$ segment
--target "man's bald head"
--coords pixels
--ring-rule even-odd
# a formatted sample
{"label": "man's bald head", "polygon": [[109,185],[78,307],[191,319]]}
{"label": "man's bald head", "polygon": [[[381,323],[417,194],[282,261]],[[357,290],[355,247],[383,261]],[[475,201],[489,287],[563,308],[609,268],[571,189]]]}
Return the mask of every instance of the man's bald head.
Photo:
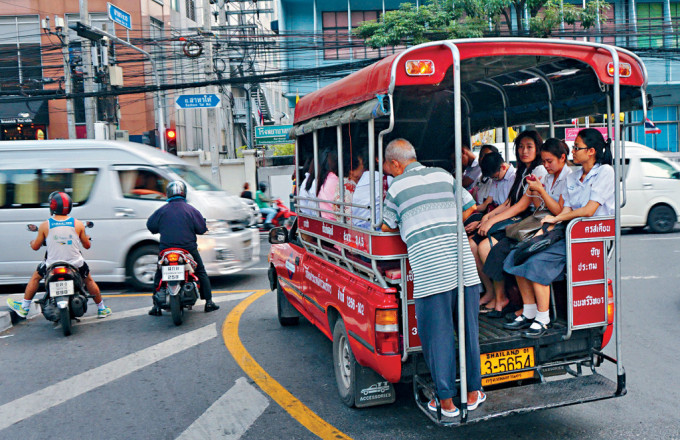
{"label": "man's bald head", "polygon": [[415,149],[411,143],[405,139],[401,138],[392,140],[387,146],[385,153],[385,159],[389,161],[395,160],[403,166],[405,166],[412,162],[417,160]]}

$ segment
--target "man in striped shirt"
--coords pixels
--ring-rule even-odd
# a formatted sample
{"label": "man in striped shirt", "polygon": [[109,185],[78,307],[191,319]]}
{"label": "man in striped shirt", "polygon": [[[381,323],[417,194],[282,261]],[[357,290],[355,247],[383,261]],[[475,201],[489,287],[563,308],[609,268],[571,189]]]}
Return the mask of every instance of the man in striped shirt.
{"label": "man in striped shirt", "polygon": [[[453,175],[440,168],[426,167],[417,162],[415,150],[409,142],[403,139],[394,139],[386,148],[384,169],[395,177],[388,190],[385,201],[382,231],[398,231],[406,244],[410,264],[414,274],[414,294],[418,332],[422,345],[424,356],[431,373],[444,417],[455,417],[460,413],[451,400],[457,393],[455,381],[457,373],[454,337],[454,313],[457,306],[458,285],[457,268],[457,230],[455,193]],[[480,355],[478,329],[479,296],[482,289],[468,241],[464,239],[464,281],[466,333],[465,338],[468,391],[467,401],[469,410],[475,410],[487,397],[481,390]],[[470,193],[463,191],[464,218],[473,213],[476,207]],[[429,405],[430,409],[436,411],[434,399]]]}

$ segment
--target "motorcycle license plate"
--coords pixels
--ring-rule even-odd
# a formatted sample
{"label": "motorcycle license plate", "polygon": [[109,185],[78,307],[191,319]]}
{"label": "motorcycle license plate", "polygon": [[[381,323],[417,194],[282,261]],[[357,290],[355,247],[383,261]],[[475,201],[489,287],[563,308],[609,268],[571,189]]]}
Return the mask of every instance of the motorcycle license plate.
{"label": "motorcycle license plate", "polygon": [[68,280],[64,281],[57,281],[49,283],[49,289],[51,297],[74,295],[74,284],[73,280]]}
{"label": "motorcycle license plate", "polygon": [[162,266],[162,281],[184,281],[184,265],[178,265],[176,266]]}

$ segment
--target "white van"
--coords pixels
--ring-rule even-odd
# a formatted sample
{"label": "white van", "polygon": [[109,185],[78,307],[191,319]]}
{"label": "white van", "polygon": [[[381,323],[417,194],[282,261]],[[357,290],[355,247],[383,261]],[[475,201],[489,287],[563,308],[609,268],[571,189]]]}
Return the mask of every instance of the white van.
{"label": "white van", "polygon": [[[625,173],[626,202],[621,211],[621,221],[622,227],[640,228],[647,226],[650,231],[657,233],[673,232],[676,223],[680,220],[680,166],[656,150],[635,142],[625,141],[626,168]],[[510,142],[510,162],[515,164],[514,144]],[[504,157],[505,143],[493,143]],[[567,141],[569,148],[573,147],[573,141]],[[479,147],[475,147],[475,154],[479,154]],[[569,158],[571,160],[571,149]]]}
{"label": "white van", "polygon": [[200,211],[207,220],[209,232],[198,238],[198,246],[208,274],[212,276],[236,273],[259,262],[259,232],[250,227],[252,212],[238,197],[229,195],[199,175],[198,171],[176,156],[137,143],[85,140],[0,142],[0,237],[4,250],[0,258],[0,284],[18,284],[27,282],[43,255],[27,246],[36,234],[26,231],[26,223],[38,224],[48,218],[47,197],[52,191],[63,190],[70,194],[74,202],[73,216],[81,220],[94,222],[94,228],[87,233],[93,237],[92,249],[82,251],[96,281],[129,282],[136,288],[147,290],[152,288],[158,253],[159,235],[152,235],[146,228],[146,221],[151,214],[165,203],[165,187],[169,181],[180,179],[188,184],[187,200]]}

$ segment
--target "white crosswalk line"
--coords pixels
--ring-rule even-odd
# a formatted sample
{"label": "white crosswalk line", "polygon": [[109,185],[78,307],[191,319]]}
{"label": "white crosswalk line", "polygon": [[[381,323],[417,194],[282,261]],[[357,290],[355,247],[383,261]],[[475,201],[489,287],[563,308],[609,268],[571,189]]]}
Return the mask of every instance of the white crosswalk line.
{"label": "white crosswalk line", "polygon": [[179,436],[177,440],[192,440],[213,439],[217,438],[229,440],[237,440],[242,436],[269,405],[269,400],[243,377],[237,379],[235,385],[230,389],[211,406]]}
{"label": "white crosswalk line", "polygon": [[0,431],[12,425],[111,382],[140,369],[216,337],[218,332],[214,323],[198,329],[170,339],[67,379],[0,406]]}
{"label": "white crosswalk line", "polygon": [[[73,323],[76,325],[82,325],[102,322],[106,322],[126,318],[148,314],[151,304],[150,305],[140,308],[118,312],[114,311],[111,315],[103,319],[98,318],[96,315],[92,316],[88,316],[81,318],[79,323]],[[234,294],[222,296],[213,296],[213,301],[216,303],[220,303],[244,299],[253,293],[251,292],[245,292],[247,293]],[[201,311],[204,304],[204,300],[199,300],[194,308]],[[149,302],[152,300],[148,297]]]}

